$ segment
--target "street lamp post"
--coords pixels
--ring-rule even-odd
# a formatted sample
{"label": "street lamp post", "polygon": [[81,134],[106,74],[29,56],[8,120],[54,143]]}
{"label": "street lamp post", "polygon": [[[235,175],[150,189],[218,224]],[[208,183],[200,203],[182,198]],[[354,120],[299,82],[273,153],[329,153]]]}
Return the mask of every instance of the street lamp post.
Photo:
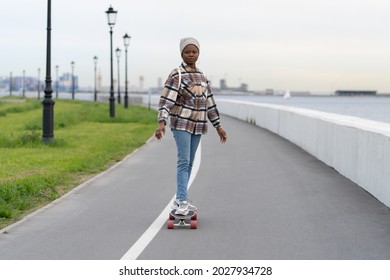
{"label": "street lamp post", "polygon": [[25,70],[23,70],[23,80],[22,95],[24,99],[25,97]]}
{"label": "street lamp post", "polygon": [[124,39],[125,53],[125,89],[124,106],[126,108],[128,108],[128,78],[127,65],[128,59],[127,55],[128,45],[129,47],[131,37],[126,33],[123,38]]}
{"label": "street lamp post", "polygon": [[113,29],[113,25],[114,27],[116,21],[117,11],[114,11],[114,10],[111,5],[110,8],[106,11],[108,22],[108,24],[110,28],[110,66],[111,70],[110,89],[110,95],[109,99],[110,109],[110,117],[115,117],[115,100],[113,82],[113,46],[112,41]]}
{"label": "street lamp post", "polygon": [[56,98],[57,100],[59,96],[58,92],[59,88],[59,79],[58,75],[59,67],[57,64],[55,68],[56,68]]}
{"label": "street lamp post", "polygon": [[72,90],[72,100],[76,99],[75,98],[75,91],[74,76],[74,70],[75,62],[73,61],[71,62],[72,74],[72,81],[71,79],[72,85],[71,84]]}
{"label": "street lamp post", "polygon": [[12,77],[12,72],[10,72],[10,78],[9,82],[10,86],[9,88],[10,96],[12,96],[12,82],[13,84]]}
{"label": "street lamp post", "polygon": [[96,56],[95,55],[93,59],[94,61],[94,100],[96,103],[97,99],[97,67],[98,57]]}
{"label": "street lamp post", "polygon": [[117,48],[116,50],[117,64],[118,72],[117,70],[118,78],[118,95],[117,93],[118,99],[118,104],[121,104],[120,87],[120,61],[121,49]]}
{"label": "street lamp post", "polygon": [[41,69],[39,67],[38,70],[38,99],[40,99],[40,92],[41,88],[40,81],[40,73]]}
{"label": "street lamp post", "polygon": [[46,64],[46,72],[45,87],[44,91],[45,95],[42,102],[43,108],[43,131],[42,138],[43,142],[51,142],[54,138],[54,102],[52,98],[52,94],[51,65],[51,0],[48,0],[47,21],[47,33]]}

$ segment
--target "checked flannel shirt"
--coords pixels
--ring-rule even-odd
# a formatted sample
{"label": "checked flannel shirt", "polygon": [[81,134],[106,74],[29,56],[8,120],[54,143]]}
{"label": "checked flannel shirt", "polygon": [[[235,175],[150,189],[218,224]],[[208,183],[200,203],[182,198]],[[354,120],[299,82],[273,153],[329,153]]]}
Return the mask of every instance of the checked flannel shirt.
{"label": "checked flannel shirt", "polygon": [[[221,126],[220,122],[220,118],[212,92],[205,75],[197,68],[194,70],[187,65],[182,63],[180,67],[173,70],[166,81],[160,98],[159,105],[158,120],[167,123],[169,116],[170,126],[173,129],[186,131],[192,134],[203,134],[207,133],[207,117],[215,128]],[[178,86],[179,80],[179,68],[181,72],[181,84]]]}

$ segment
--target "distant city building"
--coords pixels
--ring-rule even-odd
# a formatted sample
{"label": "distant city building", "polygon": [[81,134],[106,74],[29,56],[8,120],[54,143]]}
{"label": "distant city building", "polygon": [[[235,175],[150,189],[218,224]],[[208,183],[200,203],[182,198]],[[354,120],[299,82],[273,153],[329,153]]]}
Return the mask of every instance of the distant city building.
{"label": "distant city building", "polygon": [[226,82],[226,80],[225,79],[221,79],[220,82],[220,90],[224,90],[228,89]]}
{"label": "distant city building", "polygon": [[247,92],[248,90],[248,84],[242,83],[239,88],[240,91]]}
{"label": "distant city building", "polygon": [[[25,85],[25,89],[26,91],[30,91],[37,90],[38,86],[38,80],[37,78],[29,77],[26,76],[24,79]],[[23,77],[21,76],[13,76],[11,82],[12,80],[12,91],[19,91],[23,90]],[[4,77],[0,77],[0,88],[4,88],[9,89],[10,87],[10,77],[6,77],[2,76]],[[42,88],[43,90],[44,85],[45,84],[42,80],[40,84]]]}
{"label": "distant city building", "polygon": [[144,89],[144,76],[140,76],[139,79],[139,91],[143,91]]}
{"label": "distant city building", "polygon": [[[62,91],[72,91],[72,74],[70,73],[64,73],[59,79],[59,90]],[[74,85],[76,92],[79,88],[78,81],[78,76],[74,75]]]}
{"label": "distant city building", "polygon": [[0,77],[0,88],[5,88],[5,77]]}
{"label": "distant city building", "polygon": [[242,82],[240,86],[235,88],[233,87],[229,87],[225,79],[221,79],[220,82],[220,88],[214,88],[213,90],[217,93],[228,93],[226,94],[233,93],[239,93],[248,92],[248,84],[243,83]]}
{"label": "distant city building", "polygon": [[377,93],[377,91],[358,90],[357,90],[338,90],[334,93],[337,95],[376,95]]}
{"label": "distant city building", "polygon": [[100,91],[102,88],[102,76],[100,68],[97,76],[97,91]]}

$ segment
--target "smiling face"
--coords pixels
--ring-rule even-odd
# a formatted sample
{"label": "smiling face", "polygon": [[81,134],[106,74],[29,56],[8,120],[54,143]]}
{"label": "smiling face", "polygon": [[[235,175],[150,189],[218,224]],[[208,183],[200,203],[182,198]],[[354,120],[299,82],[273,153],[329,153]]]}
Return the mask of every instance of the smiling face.
{"label": "smiling face", "polygon": [[191,45],[188,45],[183,49],[182,56],[184,62],[192,68],[195,68],[195,64],[198,59],[199,55],[199,51],[197,47],[195,45],[189,44]]}

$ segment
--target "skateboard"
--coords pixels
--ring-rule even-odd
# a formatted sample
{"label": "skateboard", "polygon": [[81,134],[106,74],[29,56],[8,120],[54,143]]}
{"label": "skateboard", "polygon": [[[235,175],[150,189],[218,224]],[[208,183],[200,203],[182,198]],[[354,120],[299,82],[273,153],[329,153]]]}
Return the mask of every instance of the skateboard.
{"label": "skateboard", "polygon": [[[170,229],[179,228],[183,228],[196,229],[197,227],[197,214],[195,211],[191,211],[186,215],[181,215],[175,214],[176,210],[172,210],[169,214],[169,221],[167,221],[167,228]],[[177,222],[174,221],[179,221]]]}

